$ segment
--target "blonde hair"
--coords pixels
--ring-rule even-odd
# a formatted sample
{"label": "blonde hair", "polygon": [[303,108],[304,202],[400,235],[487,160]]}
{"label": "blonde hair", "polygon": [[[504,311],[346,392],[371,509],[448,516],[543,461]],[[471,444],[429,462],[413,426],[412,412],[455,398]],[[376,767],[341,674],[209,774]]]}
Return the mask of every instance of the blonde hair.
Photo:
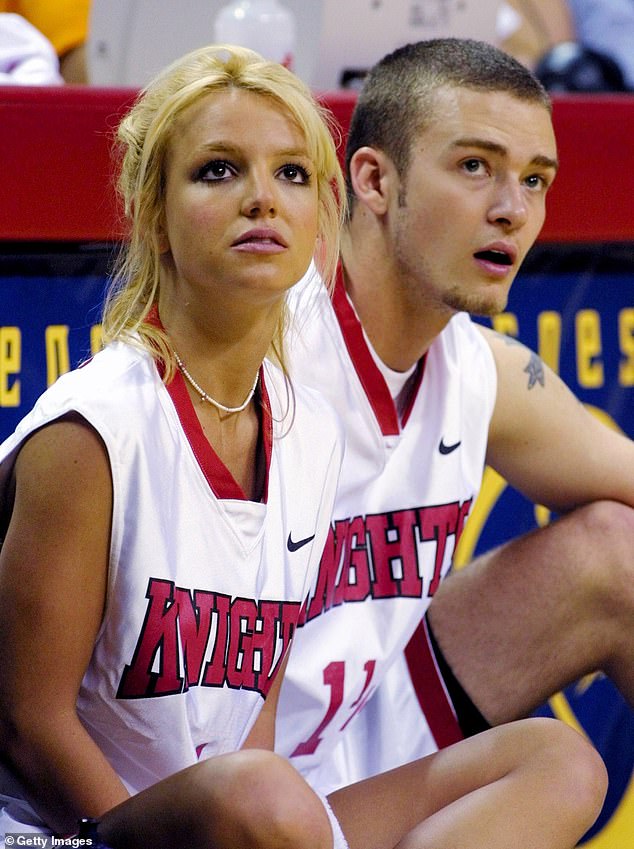
{"label": "blonde hair", "polygon": [[[104,343],[123,338],[141,345],[166,363],[166,380],[172,376],[175,367],[173,355],[164,332],[147,320],[150,309],[157,300],[160,287],[160,259],[159,240],[164,217],[165,163],[176,118],[207,94],[236,87],[259,94],[274,102],[294,121],[305,137],[309,155],[314,165],[318,194],[318,239],[316,247],[321,272],[328,283],[332,282],[338,258],[339,236],[345,203],[345,190],[334,139],[335,123],[330,113],[317,102],[303,82],[280,64],[265,60],[254,51],[229,45],[212,45],[192,52],[170,65],[147,86],[119,125],[117,137],[121,153],[118,187],[129,224],[129,240],[122,250],[105,303],[102,323]],[[270,351],[283,366],[283,339],[286,323],[286,312],[283,308]]]}

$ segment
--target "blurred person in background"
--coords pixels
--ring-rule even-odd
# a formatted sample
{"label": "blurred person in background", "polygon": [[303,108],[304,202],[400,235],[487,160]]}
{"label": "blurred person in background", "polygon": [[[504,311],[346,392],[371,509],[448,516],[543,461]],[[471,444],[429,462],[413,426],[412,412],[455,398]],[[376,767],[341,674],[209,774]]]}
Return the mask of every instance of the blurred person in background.
{"label": "blurred person in background", "polygon": [[575,28],[568,0],[505,0],[500,5],[497,23],[499,46],[533,71],[542,57],[556,45],[575,40]]}
{"label": "blurred person in background", "polygon": [[62,85],[64,81],[60,73],[58,57],[52,44],[40,31],[20,15],[11,13],[0,13],[0,85]]}
{"label": "blurred person in background", "polygon": [[634,0],[568,0],[579,43],[611,60],[617,64],[623,77],[624,87],[628,90],[634,90]]}
{"label": "blurred person in background", "polygon": [[550,92],[619,92],[634,90],[634,0],[506,0],[501,5],[498,17],[498,37],[500,46],[532,70]]}
{"label": "blurred person in background", "polygon": [[13,13],[21,16],[40,32],[52,44],[59,61],[59,71],[64,82],[74,84],[87,84],[87,75],[85,55],[85,43],[87,38],[90,0],[0,0],[0,13]]}

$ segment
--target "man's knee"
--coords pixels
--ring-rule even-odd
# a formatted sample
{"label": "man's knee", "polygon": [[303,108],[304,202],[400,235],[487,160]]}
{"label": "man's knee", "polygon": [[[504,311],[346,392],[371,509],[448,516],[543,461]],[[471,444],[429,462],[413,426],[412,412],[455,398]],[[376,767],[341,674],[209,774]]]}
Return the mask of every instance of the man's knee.
{"label": "man's knee", "polygon": [[587,534],[602,546],[607,544],[608,549],[614,544],[618,548],[623,542],[623,551],[631,552],[631,542],[634,537],[634,509],[620,502],[605,500],[592,503],[578,509],[571,514],[573,516],[578,515],[581,519],[583,528]]}
{"label": "man's knee", "polygon": [[634,548],[634,510],[626,505],[611,501],[599,501],[579,509],[575,514],[571,514],[572,520],[578,523],[577,533],[583,533],[587,554],[584,565],[584,570],[590,578],[597,603],[606,605],[610,616],[627,605],[630,612],[634,603],[634,560],[631,555]]}

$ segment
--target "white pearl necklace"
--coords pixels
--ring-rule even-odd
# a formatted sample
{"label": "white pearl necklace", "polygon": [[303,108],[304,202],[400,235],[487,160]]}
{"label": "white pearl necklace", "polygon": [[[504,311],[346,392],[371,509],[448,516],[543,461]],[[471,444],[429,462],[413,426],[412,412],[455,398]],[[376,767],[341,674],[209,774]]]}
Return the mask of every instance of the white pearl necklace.
{"label": "white pearl necklace", "polygon": [[177,366],[185,378],[200,396],[202,402],[207,402],[224,412],[230,414],[242,412],[247,407],[254,395],[259,379],[259,369],[256,375],[253,385],[244,402],[240,405],[236,407],[228,407],[216,400],[203,390],[190,374],[181,358],[175,350],[173,352]]}

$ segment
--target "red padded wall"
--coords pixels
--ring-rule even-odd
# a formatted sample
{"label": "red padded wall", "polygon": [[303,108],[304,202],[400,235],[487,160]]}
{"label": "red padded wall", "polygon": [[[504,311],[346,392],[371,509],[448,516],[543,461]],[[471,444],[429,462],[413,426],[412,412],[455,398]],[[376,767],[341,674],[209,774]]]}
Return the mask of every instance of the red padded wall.
{"label": "red padded wall", "polygon": [[[112,177],[111,153],[112,133],[119,117],[135,96],[134,90],[67,86],[63,87],[5,87],[0,90],[0,166],[2,177],[2,197],[0,201],[0,240],[109,241],[120,235]],[[562,167],[549,198],[547,221],[540,240],[561,242],[634,240],[633,196],[634,192],[634,95],[572,95],[555,98],[554,118]],[[321,96],[345,131],[355,99],[354,93],[334,92]]]}

